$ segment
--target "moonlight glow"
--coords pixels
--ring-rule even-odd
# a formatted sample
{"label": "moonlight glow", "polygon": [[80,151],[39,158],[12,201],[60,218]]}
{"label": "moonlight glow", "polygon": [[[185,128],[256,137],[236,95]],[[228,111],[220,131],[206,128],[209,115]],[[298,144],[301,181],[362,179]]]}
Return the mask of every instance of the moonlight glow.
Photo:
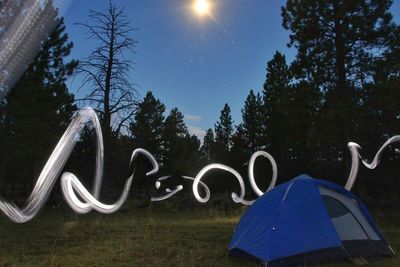
{"label": "moonlight glow", "polygon": [[205,0],[196,0],[193,5],[193,8],[196,14],[200,16],[202,16],[206,15],[210,13],[210,5],[209,1]]}

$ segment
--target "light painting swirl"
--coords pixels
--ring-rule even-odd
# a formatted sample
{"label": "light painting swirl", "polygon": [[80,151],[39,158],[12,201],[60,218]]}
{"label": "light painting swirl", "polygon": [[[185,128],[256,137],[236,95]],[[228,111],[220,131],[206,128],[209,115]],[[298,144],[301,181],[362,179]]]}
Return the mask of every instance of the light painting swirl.
{"label": "light painting swirl", "polygon": [[[104,214],[108,214],[113,213],[119,209],[124,203],[127,199],[134,175],[133,174],[128,178],[126,182],[122,193],[118,201],[110,205],[104,204],[98,201],[96,196],[91,195],[75,175],[71,173],[67,172],[62,175],[61,180],[62,191],[65,198],[67,202],[74,211],[78,213],[83,214],[87,213],[94,209],[99,212]],[[153,165],[153,169],[145,174],[148,176],[157,173],[159,168],[157,163],[153,156],[147,151],[143,149],[139,148],[134,150],[131,158],[131,162],[140,154],[144,155]],[[86,203],[79,200],[75,193],[75,190],[81,198],[86,201]],[[99,190],[101,188],[95,188]],[[104,164],[101,162],[102,166]]]}
{"label": "light painting swirl", "polygon": [[[119,209],[125,201],[128,195],[133,178],[133,173],[127,180],[122,193],[119,199],[115,203],[110,205],[102,203],[98,200],[100,193],[103,175],[103,162],[104,156],[103,139],[100,124],[97,116],[94,110],[90,108],[84,108],[78,112],[61,138],[52,153],[44,167],[31,193],[22,209],[18,208],[14,203],[0,200],[0,210],[12,221],[18,223],[23,223],[32,219],[40,210],[45,203],[53,187],[72,151],[79,139],[79,136],[85,126],[88,122],[92,123],[95,130],[97,140],[96,147],[96,164],[92,194],[86,189],[74,174],[66,172],[62,175],[61,180],[62,192],[67,202],[75,212],[82,214],[87,213],[94,209],[99,212],[107,214],[112,213]],[[133,151],[131,159],[131,163],[140,153],[144,156],[151,162],[153,169],[146,174],[148,176],[157,173],[159,169],[158,164],[153,156],[145,150],[140,148]],[[84,202],[77,197],[78,194]]]}
{"label": "light painting swirl", "polygon": [[[99,201],[100,192],[103,176],[103,164],[104,156],[103,139],[99,120],[94,110],[88,107],[83,109],[78,112],[59,141],[45,165],[34,187],[23,208],[19,208],[13,203],[0,199],[0,209],[12,222],[21,223],[29,221],[38,213],[46,201],[73,149],[77,143],[84,126],[91,122],[95,130],[96,136],[96,161],[93,187],[92,192],[88,191],[74,174],[66,171],[61,177],[61,186],[63,195],[66,201],[75,212],[82,214],[95,210],[101,213],[108,214],[115,212],[123,205],[127,198],[134,176],[134,171],[128,178],[119,199],[114,204],[105,204]],[[233,192],[231,196],[234,202],[250,206],[254,201],[245,200],[245,184],[241,175],[234,169],[223,164],[213,163],[202,168],[195,178],[188,176],[180,176],[184,179],[193,181],[192,189],[195,199],[201,203],[207,203],[210,198],[210,189],[201,179],[209,172],[215,170],[221,170],[231,173],[238,181],[240,188],[239,194]],[[273,157],[265,151],[257,151],[251,156],[248,166],[248,174],[251,187],[257,196],[265,194],[259,189],[254,176],[254,168],[257,157],[263,156],[270,161],[272,168],[272,178],[266,192],[274,188],[277,178],[277,166]],[[352,163],[349,177],[345,186],[346,190],[351,190],[358,174],[360,156],[359,152],[360,146],[352,142],[347,145],[351,153]],[[138,148],[133,151],[130,163],[139,155],[143,156],[152,164],[152,169],[146,173],[146,176],[155,175],[159,170],[159,166],[153,155],[144,149]],[[360,160],[367,168],[374,169],[379,163],[381,155],[387,146],[400,141],[400,134],[386,141],[378,151],[371,162]],[[175,195],[183,189],[183,185],[178,185],[174,189],[166,188],[164,196],[152,196],[151,201],[163,201]],[[165,176],[157,178],[154,186],[159,189],[162,182],[172,176]],[[200,196],[200,186],[204,192],[204,196]]]}
{"label": "light painting swirl", "polygon": [[97,140],[96,161],[96,165],[93,189],[93,196],[97,198],[99,196],[103,172],[103,140],[99,121],[96,114],[92,108],[84,108],[78,112],[61,138],[52,153],[45,165],[37,180],[33,190],[27,200],[23,208],[19,209],[15,204],[4,200],[0,200],[0,210],[11,220],[17,223],[23,223],[32,219],[39,211],[47,199],[58,177],[70,155],[78,140],[80,134],[88,121],[92,123],[96,133]]}
{"label": "light painting swirl", "polygon": [[400,141],[400,135],[396,135],[387,140],[381,147],[375,155],[372,161],[370,162],[367,161],[362,159],[361,155],[359,153],[359,149],[361,149],[361,146],[353,142],[349,142],[348,145],[351,155],[352,163],[350,172],[345,188],[350,191],[352,188],[356,180],[358,172],[360,159],[364,166],[370,169],[374,169],[378,166],[382,154],[386,148],[387,147],[392,144]]}
{"label": "light painting swirl", "polygon": [[272,168],[272,179],[269,186],[266,191],[267,192],[274,188],[275,185],[277,180],[277,175],[278,171],[277,170],[277,166],[276,162],[272,156],[268,153],[264,151],[258,151],[254,153],[253,154],[250,159],[248,169],[248,173],[250,184],[254,192],[259,196],[263,195],[264,193],[259,188],[256,183],[254,175],[254,168],[255,162],[258,157],[262,156],[266,158],[270,161]]}
{"label": "light painting swirl", "polygon": [[[206,166],[197,174],[192,186],[193,193],[196,200],[202,203],[206,203],[209,199],[209,194],[205,197],[200,196],[198,187],[202,179],[205,175],[209,171],[217,169],[226,171],[230,173],[235,176],[239,183],[240,187],[240,195],[233,193],[231,195],[233,201],[237,203],[241,203],[245,205],[250,205],[255,201],[249,201],[244,199],[245,192],[245,185],[242,177],[237,171],[230,167],[225,165],[221,164],[214,163]],[[251,186],[255,193],[259,196],[263,195],[263,192],[259,188],[256,183],[254,175],[254,170],[255,160],[260,156],[266,157],[271,163],[272,167],[272,179],[268,188],[266,192],[270,190],[275,186],[277,178],[277,166],[275,161],[273,157],[268,153],[264,151],[256,151],[251,157],[248,167],[248,173]]]}
{"label": "light painting swirl", "polygon": [[222,164],[221,164],[216,163],[205,166],[197,175],[193,183],[192,188],[195,197],[197,201],[201,202],[199,203],[204,203],[208,202],[210,196],[209,195],[205,197],[201,197],[198,188],[201,179],[205,174],[211,170],[218,169],[223,170],[229,172],[234,175],[237,179],[239,183],[240,187],[240,193],[239,197],[236,193],[232,193],[231,195],[234,202],[239,203],[244,200],[245,191],[245,187],[243,179],[239,173],[237,171],[230,167]]}
{"label": "light painting swirl", "polygon": [[[173,196],[179,192],[183,189],[183,185],[178,185],[172,191],[169,187],[165,189],[166,193],[165,195],[156,197],[151,197],[151,201],[157,202],[155,201],[162,201],[167,199]],[[201,181],[199,183],[206,195],[206,198],[209,199],[210,195],[210,190],[206,184]],[[170,174],[169,176],[165,176],[158,178],[155,184],[156,189],[159,189],[161,185],[161,181],[167,180],[167,179],[171,177]],[[179,176],[187,180],[193,181],[196,179],[195,178],[188,176],[181,175],[183,176]]]}
{"label": "light painting swirl", "polygon": [[[33,190],[22,208],[17,207],[14,203],[0,199],[0,210],[12,221],[18,223],[24,223],[35,217],[45,203],[73,149],[77,143],[81,133],[87,123],[91,123],[95,129],[96,139],[96,160],[93,189],[90,193],[73,173],[67,172],[63,173],[61,177],[61,186],[63,195],[66,201],[73,210],[80,214],[85,214],[93,210],[93,209],[101,213],[108,214],[115,212],[123,205],[127,198],[133,181],[134,173],[127,179],[120,197],[114,204],[105,204],[99,201],[100,191],[103,177],[104,159],[104,155],[103,138],[100,123],[96,114],[92,108],[87,107],[78,112],[59,141],[45,165],[36,182]],[[188,176],[180,176],[184,179],[193,181],[193,190],[195,198],[202,203],[207,202],[210,198],[210,190],[204,182],[200,181],[203,176],[208,172],[215,169],[225,170],[233,174],[237,179],[241,189],[240,194],[232,193],[232,198],[234,202],[249,205],[253,202],[244,200],[245,190],[245,185],[243,179],[239,173],[232,168],[221,164],[210,164],[202,169],[195,178]],[[273,168],[273,177],[270,185],[268,191],[275,185],[277,173],[276,164],[272,157],[266,152],[259,151],[252,155],[249,165],[249,175],[253,188],[259,196],[258,187],[255,182],[253,170],[255,161],[258,156],[262,156],[266,157],[271,161]],[[159,166],[153,155],[144,149],[138,148],[133,151],[130,162],[131,162],[140,154],[144,156],[152,165],[152,170],[146,173],[146,176],[155,175],[159,170]],[[184,188],[181,184],[174,189],[165,188],[165,195],[151,198],[151,201],[163,201],[173,196]],[[157,179],[156,186],[157,190],[160,186],[162,181],[167,179],[171,176],[165,176]],[[204,198],[200,196],[199,185],[205,194]]]}

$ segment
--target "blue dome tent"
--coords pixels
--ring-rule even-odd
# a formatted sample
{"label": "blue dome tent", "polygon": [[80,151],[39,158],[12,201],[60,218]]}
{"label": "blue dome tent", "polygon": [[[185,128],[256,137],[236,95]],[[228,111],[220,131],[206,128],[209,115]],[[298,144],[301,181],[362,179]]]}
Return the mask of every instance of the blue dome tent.
{"label": "blue dome tent", "polygon": [[280,185],[258,199],[246,212],[242,217],[236,229],[229,247],[229,254],[273,266],[283,266],[294,264],[361,257],[393,256],[394,252],[385,240],[381,232],[376,225],[367,209],[356,196],[346,189],[331,182],[315,179],[304,174],[290,181]]}

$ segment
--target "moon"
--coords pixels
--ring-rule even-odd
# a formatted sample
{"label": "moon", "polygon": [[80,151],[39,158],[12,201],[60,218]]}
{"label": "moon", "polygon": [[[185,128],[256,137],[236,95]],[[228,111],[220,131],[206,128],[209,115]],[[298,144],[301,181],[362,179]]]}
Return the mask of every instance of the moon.
{"label": "moon", "polygon": [[193,5],[193,9],[196,14],[201,17],[206,15],[210,14],[210,8],[211,10],[210,3],[208,0],[195,0]]}

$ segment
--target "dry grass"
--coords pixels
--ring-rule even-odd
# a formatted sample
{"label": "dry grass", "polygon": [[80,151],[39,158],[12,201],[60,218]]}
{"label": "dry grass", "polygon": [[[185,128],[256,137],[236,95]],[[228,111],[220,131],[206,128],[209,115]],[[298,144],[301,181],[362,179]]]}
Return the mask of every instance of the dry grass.
{"label": "dry grass", "polygon": [[[67,210],[59,210],[55,211],[47,209],[31,222],[20,225],[13,224],[3,217],[0,220],[0,266],[117,266],[256,266],[255,264],[228,257],[226,251],[233,231],[239,219],[242,210],[227,214],[211,209],[188,210],[180,211],[176,208],[160,205],[154,205],[149,209],[135,209],[128,207],[113,215],[101,215],[94,213],[82,216],[76,215]],[[378,220],[387,238],[392,244],[396,251],[400,251],[400,216],[389,215],[385,216],[378,214]],[[400,266],[400,258],[374,260],[369,266]],[[342,262],[321,265],[324,266],[354,266],[350,263]]]}

